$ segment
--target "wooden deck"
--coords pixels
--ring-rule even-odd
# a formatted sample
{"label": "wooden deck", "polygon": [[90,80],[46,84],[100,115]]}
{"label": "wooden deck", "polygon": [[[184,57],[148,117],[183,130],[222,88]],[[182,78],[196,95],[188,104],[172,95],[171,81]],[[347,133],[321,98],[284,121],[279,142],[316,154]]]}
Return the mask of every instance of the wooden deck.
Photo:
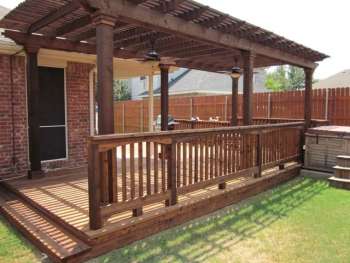
{"label": "wooden deck", "polygon": [[[193,192],[179,195],[178,204],[167,208],[163,202],[155,203],[144,207],[144,215],[137,217],[133,217],[132,212],[125,212],[113,215],[106,221],[103,228],[95,231],[90,230],[89,225],[88,182],[86,169],[64,171],[53,173],[42,179],[30,181],[23,179],[7,182],[4,186],[11,191],[6,194],[12,196],[10,203],[8,198],[2,198],[2,211],[13,224],[42,250],[57,262],[66,261],[80,262],[143,238],[175,225],[180,224],[194,218],[211,212],[265,190],[298,174],[299,165],[291,164],[284,170],[280,171],[276,168],[265,171],[262,178],[256,178],[248,176],[240,177],[228,182],[226,190],[219,190],[217,186],[212,186]],[[4,205],[15,204],[6,210]],[[37,231],[44,226],[44,232]]]}

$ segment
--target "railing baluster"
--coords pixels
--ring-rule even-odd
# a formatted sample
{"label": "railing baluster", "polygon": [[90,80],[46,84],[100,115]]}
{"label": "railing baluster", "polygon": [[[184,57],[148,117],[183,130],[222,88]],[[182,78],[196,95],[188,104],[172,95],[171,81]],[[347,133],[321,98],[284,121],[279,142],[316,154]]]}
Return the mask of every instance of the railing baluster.
{"label": "railing baluster", "polygon": [[140,142],[138,144],[138,173],[139,183],[138,181],[139,187],[139,197],[143,197],[144,193],[143,188],[143,144],[144,143]]}
{"label": "railing baluster", "polygon": [[162,191],[163,193],[166,192],[166,162],[165,158],[166,152],[166,147],[165,145],[161,145],[161,168],[162,184]]}
{"label": "railing baluster", "polygon": [[127,182],[126,165],[126,147],[124,144],[122,147],[122,200],[125,201],[127,200]]}
{"label": "railing baluster", "polygon": [[134,143],[131,143],[130,146],[130,195],[131,199],[134,199],[135,197],[135,172],[134,151]]}
{"label": "railing baluster", "polygon": [[177,175],[176,168],[176,151],[177,151],[175,142],[173,142],[169,145],[167,145],[167,162],[168,170],[167,168],[168,178],[168,191],[170,191],[170,196],[169,200],[166,201],[166,206],[171,206],[176,204],[177,202],[177,196],[176,173]]}
{"label": "railing baluster", "polygon": [[208,180],[209,178],[209,141],[207,136],[205,139],[205,180]]}
{"label": "railing baluster", "polygon": [[147,195],[151,195],[152,191],[151,190],[151,157],[150,142],[146,142],[146,185]]}
{"label": "railing baluster", "polygon": [[201,137],[199,141],[200,153],[200,163],[199,161],[200,169],[200,181],[203,181],[204,175],[204,171],[203,173],[204,167],[204,149],[203,149],[204,147],[202,138]]}
{"label": "railing baluster", "polygon": [[159,186],[158,169],[158,162],[159,158],[158,153],[158,143],[155,142],[154,145],[154,176],[154,192],[157,193],[159,192]]}
{"label": "railing baluster", "polygon": [[193,184],[193,149],[192,145],[193,146],[191,142],[189,144],[188,142],[189,150],[188,148],[189,152],[189,177],[188,181],[189,185]]}
{"label": "railing baluster", "polygon": [[198,175],[199,171],[198,167],[199,168],[198,148],[198,140],[196,139],[194,143],[195,143],[194,148],[195,153],[194,156],[195,161],[194,164],[194,182],[197,183],[198,181],[199,176]]}
{"label": "railing baluster", "polygon": [[109,180],[108,184],[109,188],[108,194],[109,192],[109,202],[111,203],[118,202],[118,187],[117,172],[116,161],[117,163],[116,154],[116,149],[112,149],[114,150],[108,151],[108,162],[109,166],[108,169],[109,174],[108,176]]}
{"label": "railing baluster", "polygon": [[186,186],[187,184],[187,159],[188,161],[187,156],[187,144],[185,141],[183,144],[183,158],[182,156],[183,162],[183,170],[182,174],[183,178],[182,181],[183,179],[183,186]]}

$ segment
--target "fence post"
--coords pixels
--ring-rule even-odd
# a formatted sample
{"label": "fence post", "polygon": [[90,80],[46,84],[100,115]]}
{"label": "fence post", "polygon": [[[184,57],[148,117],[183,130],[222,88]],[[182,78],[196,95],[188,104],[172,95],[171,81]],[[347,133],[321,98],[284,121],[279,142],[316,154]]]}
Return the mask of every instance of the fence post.
{"label": "fence post", "polygon": [[170,196],[169,200],[166,200],[166,206],[170,206],[178,204],[177,203],[177,182],[176,173],[177,175],[176,166],[176,161],[177,163],[176,156],[176,142],[172,141],[172,143],[166,146],[167,165],[168,187],[168,191],[170,191]]}
{"label": "fence post", "polygon": [[325,120],[328,120],[329,102],[329,88],[326,89],[325,105]]}
{"label": "fence post", "polygon": [[267,118],[270,119],[271,117],[271,107],[272,109],[271,104],[271,93],[268,93],[268,111],[267,116],[268,114]]}
{"label": "fence post", "polygon": [[227,111],[228,102],[228,98],[226,95],[225,97],[224,112],[224,120],[227,121],[227,114],[228,116]]}
{"label": "fence post", "polygon": [[257,140],[256,149],[257,153],[256,160],[257,163],[256,164],[258,168],[258,170],[256,174],[255,173],[255,178],[259,178],[262,177],[262,134],[260,131],[257,135]]}
{"label": "fence post", "polygon": [[102,228],[101,204],[101,176],[100,157],[97,146],[92,144],[89,141],[88,146],[88,177],[89,211],[89,221],[91,230],[96,230]]}

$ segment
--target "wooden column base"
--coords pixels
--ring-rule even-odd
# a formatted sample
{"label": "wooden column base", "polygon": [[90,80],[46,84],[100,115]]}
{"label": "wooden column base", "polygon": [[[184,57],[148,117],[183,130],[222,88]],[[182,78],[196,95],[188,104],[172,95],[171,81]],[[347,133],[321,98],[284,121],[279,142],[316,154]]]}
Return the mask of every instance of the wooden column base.
{"label": "wooden column base", "polygon": [[29,170],[28,173],[28,178],[31,179],[40,179],[45,177],[45,173],[42,170],[38,171],[33,171]]}
{"label": "wooden column base", "polygon": [[226,188],[226,183],[221,183],[223,184],[219,184],[218,187],[219,190],[225,190]]}
{"label": "wooden column base", "polygon": [[143,210],[142,207],[140,208],[133,209],[133,217],[137,217],[142,215],[143,214]]}

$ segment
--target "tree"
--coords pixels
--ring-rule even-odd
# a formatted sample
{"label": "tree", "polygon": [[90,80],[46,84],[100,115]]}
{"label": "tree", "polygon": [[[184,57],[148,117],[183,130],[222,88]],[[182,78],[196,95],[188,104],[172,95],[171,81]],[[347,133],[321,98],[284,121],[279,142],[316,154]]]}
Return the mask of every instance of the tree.
{"label": "tree", "polygon": [[267,87],[273,91],[280,91],[285,90],[288,85],[287,73],[285,67],[283,66],[278,66],[275,71],[267,74],[266,85]]}
{"label": "tree", "polygon": [[114,100],[118,101],[129,100],[130,100],[132,96],[126,80],[115,80],[113,86]]}
{"label": "tree", "polygon": [[267,74],[267,78],[265,84],[267,88],[272,90],[273,91],[279,91],[296,90],[303,89],[304,87],[305,79],[304,70],[300,68],[292,66],[279,66],[272,72]]}
{"label": "tree", "polygon": [[289,89],[293,90],[297,90],[302,89],[305,87],[305,75],[304,70],[298,67],[290,66],[289,69],[288,73]]}

